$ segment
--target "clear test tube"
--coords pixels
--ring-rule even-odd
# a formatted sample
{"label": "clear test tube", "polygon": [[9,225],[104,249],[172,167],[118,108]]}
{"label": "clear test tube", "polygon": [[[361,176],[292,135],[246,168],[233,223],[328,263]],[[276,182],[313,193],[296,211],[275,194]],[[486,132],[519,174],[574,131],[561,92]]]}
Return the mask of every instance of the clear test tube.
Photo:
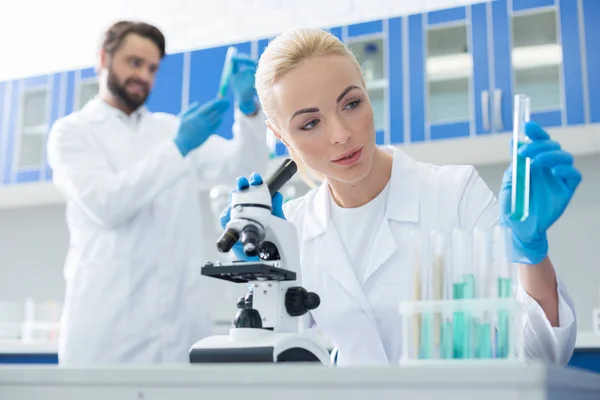
{"label": "clear test tube", "polygon": [[[473,260],[476,272],[476,279],[477,285],[475,294],[477,299],[488,299],[492,297],[491,292],[493,266],[492,265],[491,238],[489,229],[475,228],[473,231]],[[474,328],[475,336],[475,358],[489,359],[493,357],[493,351],[492,316],[489,310],[483,310],[475,316]]]}
{"label": "clear test tube", "polygon": [[226,95],[228,87],[229,79],[232,72],[233,68],[232,58],[237,54],[237,48],[233,46],[228,47],[219,84],[218,92],[217,96],[220,98],[224,98]]}
{"label": "clear test tube", "polygon": [[518,221],[523,221],[528,217],[529,213],[530,177],[530,165],[531,161],[529,157],[525,157],[519,156],[518,151],[524,144],[530,141],[526,134],[525,126],[530,119],[530,100],[528,96],[521,94],[517,94],[514,101],[513,130],[512,157],[512,182],[511,205],[511,218]]}
{"label": "clear test tube", "polygon": [[[499,225],[494,228],[493,249],[492,257],[493,259],[493,279],[496,284],[495,292],[497,298],[508,298],[512,297],[512,288],[514,283],[514,266],[512,260],[512,231],[507,227]],[[510,314],[508,310],[499,310],[496,323],[496,336],[497,334],[495,356],[498,358],[505,358],[509,356],[510,321]]]}
{"label": "clear test tube", "polygon": [[[451,297],[446,298],[447,294],[445,282],[446,283],[447,266],[452,265],[447,261],[446,242],[446,236],[439,231],[431,230],[428,234],[428,244],[427,249],[428,253],[429,273],[430,277],[428,291],[430,300],[439,301],[451,299]],[[442,312],[437,312],[432,315],[431,328],[432,333],[431,335],[433,354],[433,358],[451,358],[452,352],[451,331],[452,313]],[[451,286],[449,291],[451,294]]]}
{"label": "clear test tube", "polygon": [[[413,266],[412,272],[413,276],[412,294],[411,299],[414,302],[418,302],[423,300],[422,295],[422,266],[423,262],[422,257],[422,239],[419,231],[414,230],[409,233],[409,245],[411,261]],[[410,358],[419,359],[421,355],[421,313],[416,313],[410,317],[411,328],[409,332],[410,337],[409,341],[410,345]]]}
{"label": "clear test tube", "polygon": [[[421,268],[420,282],[421,288],[421,301],[427,301],[434,300],[434,280],[433,267],[434,259],[432,249],[432,242],[430,236],[427,231],[421,233],[419,240],[420,244]],[[420,323],[420,341],[419,358],[426,359],[437,358],[437,347],[434,338],[434,326],[435,312],[422,312]]]}

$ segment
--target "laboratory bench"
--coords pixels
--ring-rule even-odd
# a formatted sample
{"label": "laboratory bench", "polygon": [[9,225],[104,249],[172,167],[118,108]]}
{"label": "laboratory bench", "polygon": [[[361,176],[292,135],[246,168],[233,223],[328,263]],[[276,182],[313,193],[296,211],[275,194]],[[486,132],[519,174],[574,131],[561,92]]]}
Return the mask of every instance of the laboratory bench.
{"label": "laboratory bench", "polygon": [[[57,349],[57,343],[53,342],[23,343],[15,341],[4,341],[0,340],[0,365],[5,364],[55,364],[58,362]],[[600,373],[600,335],[596,335],[590,332],[583,332],[578,335],[575,351],[568,365],[574,367]]]}
{"label": "laboratory bench", "polygon": [[241,398],[248,399],[283,398],[290,400],[343,398],[348,400],[369,398],[388,399],[434,399],[457,400],[481,398],[488,400],[532,400],[551,399],[588,400],[600,398],[600,375],[576,369],[507,363],[497,364],[468,363],[463,365],[347,368],[330,368],[319,365],[277,364],[184,365],[180,366],[70,368],[51,366],[22,366],[0,367],[0,397],[14,400],[27,399],[113,399],[156,399]]}

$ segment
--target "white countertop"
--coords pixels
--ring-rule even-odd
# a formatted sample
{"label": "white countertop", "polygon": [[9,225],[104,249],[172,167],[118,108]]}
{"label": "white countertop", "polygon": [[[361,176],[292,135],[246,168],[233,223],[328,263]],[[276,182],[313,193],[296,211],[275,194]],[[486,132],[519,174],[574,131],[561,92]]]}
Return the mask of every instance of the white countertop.
{"label": "white countertop", "polygon": [[23,342],[15,340],[4,340],[0,339],[0,354],[56,354],[58,347],[58,343],[54,342],[40,341],[42,342]]}
{"label": "white countertop", "polygon": [[348,399],[381,398],[404,398],[439,399],[441,394],[445,400],[461,400],[465,398],[479,398],[507,400],[529,398],[547,398],[550,391],[556,399],[583,399],[600,398],[600,379],[598,374],[569,368],[548,367],[537,364],[467,362],[458,364],[396,367],[330,368],[319,365],[279,364],[236,364],[136,366],[73,368],[54,366],[22,366],[0,367],[0,392],[14,400],[35,398],[56,399],[153,399],[174,398],[183,399],[214,398],[233,399],[241,396],[245,399],[285,398],[290,400],[343,398]]}

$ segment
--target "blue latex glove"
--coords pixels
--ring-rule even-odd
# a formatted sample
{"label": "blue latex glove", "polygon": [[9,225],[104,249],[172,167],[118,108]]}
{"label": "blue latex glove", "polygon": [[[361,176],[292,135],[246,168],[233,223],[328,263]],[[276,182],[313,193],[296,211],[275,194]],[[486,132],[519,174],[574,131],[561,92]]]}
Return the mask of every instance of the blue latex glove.
{"label": "blue latex glove", "polygon": [[[247,189],[251,186],[257,186],[263,184],[262,177],[257,173],[252,173],[249,180],[245,177],[238,177],[236,183],[237,191],[242,191]],[[282,208],[283,202],[283,196],[278,192],[272,197],[272,214],[277,217],[285,219]],[[244,253],[242,244],[239,240],[233,247],[232,250],[238,259],[247,261],[254,260],[258,260],[259,256],[249,257]],[[230,221],[230,205],[221,213],[220,220],[222,228],[225,228],[226,224]],[[233,190],[230,194],[230,202],[231,200],[231,196]]]}
{"label": "blue latex glove", "polygon": [[232,66],[232,72],[230,77],[230,81],[239,109],[246,115],[253,115],[258,109],[258,104],[255,98],[256,96],[255,81],[256,61],[251,59],[248,55],[241,53],[231,58]]}
{"label": "blue latex glove", "polygon": [[524,264],[537,264],[544,260],[548,252],[547,230],[553,225],[564,212],[582,178],[581,173],[573,166],[573,158],[571,154],[562,150],[559,144],[551,139],[544,129],[533,121],[526,123],[526,134],[532,141],[519,149],[519,155],[531,158],[530,181],[530,193],[529,216],[523,222],[510,219],[511,208],[512,170],[511,166],[505,171],[499,198],[501,215],[500,219],[502,224],[510,228],[513,235],[513,261]]}
{"label": "blue latex glove", "polygon": [[174,141],[181,153],[184,157],[191,151],[203,144],[217,129],[221,123],[224,112],[229,108],[229,101],[222,99],[215,99],[204,104],[194,103],[180,116],[180,124],[175,136]]}

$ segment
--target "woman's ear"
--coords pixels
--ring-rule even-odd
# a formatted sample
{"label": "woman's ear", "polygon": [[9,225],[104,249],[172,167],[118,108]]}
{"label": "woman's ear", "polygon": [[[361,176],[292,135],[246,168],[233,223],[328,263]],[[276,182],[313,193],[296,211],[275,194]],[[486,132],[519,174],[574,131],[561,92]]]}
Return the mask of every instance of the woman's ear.
{"label": "woman's ear", "polygon": [[282,137],[280,133],[277,129],[276,127],[271,121],[267,120],[266,122],[267,126],[273,133],[277,139],[281,141],[287,146],[288,146],[284,139]]}

